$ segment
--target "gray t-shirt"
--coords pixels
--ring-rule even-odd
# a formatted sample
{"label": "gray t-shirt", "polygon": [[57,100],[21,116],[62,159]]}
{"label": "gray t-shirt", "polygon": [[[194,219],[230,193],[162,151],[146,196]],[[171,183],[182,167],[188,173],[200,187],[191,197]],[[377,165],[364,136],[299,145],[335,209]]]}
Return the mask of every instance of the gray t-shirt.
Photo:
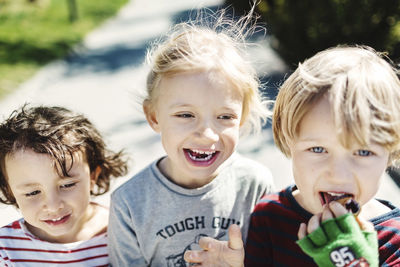
{"label": "gray t-shirt", "polygon": [[189,249],[199,249],[198,245],[199,237],[208,236],[221,240],[227,240],[227,229],[232,224],[239,224],[244,240],[247,236],[250,213],[257,202],[263,194],[273,191],[273,180],[270,172],[264,165],[238,155],[234,153],[222,168],[216,178],[208,184],[200,188],[190,189],[183,188],[173,183],[162,174],[157,166],[158,160],[151,164],[114,191],[111,198],[110,218],[108,231],[109,247],[109,257],[113,266],[187,266],[183,258],[184,252]]}

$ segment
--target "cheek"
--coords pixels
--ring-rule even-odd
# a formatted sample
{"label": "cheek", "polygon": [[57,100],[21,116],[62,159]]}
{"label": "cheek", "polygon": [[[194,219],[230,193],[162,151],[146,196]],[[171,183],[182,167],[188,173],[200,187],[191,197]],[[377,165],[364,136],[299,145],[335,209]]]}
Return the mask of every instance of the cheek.
{"label": "cheek", "polygon": [[20,211],[24,218],[28,218],[28,219],[33,217],[37,214],[38,214],[40,207],[41,209],[40,203],[39,201],[32,199],[30,200],[18,200],[17,203]]}
{"label": "cheek", "polygon": [[362,191],[367,192],[371,195],[375,195],[375,194],[378,190],[379,187],[382,180],[382,176],[384,175],[383,171],[381,172],[372,170],[368,172],[364,172],[364,175],[360,176],[359,181],[360,186],[362,190]]}
{"label": "cheek", "polygon": [[188,125],[176,124],[166,124],[168,125],[163,125],[163,127],[161,129],[160,134],[162,138],[167,140],[171,139],[172,140],[178,138],[177,136],[181,136],[189,132],[189,127]]}
{"label": "cheek", "polygon": [[78,189],[70,192],[67,192],[68,195],[69,193],[69,197],[73,199],[74,198],[86,199],[90,197],[91,181],[91,179],[87,179],[84,184],[83,182]]}
{"label": "cheek", "polygon": [[227,150],[227,148],[233,151],[234,150],[235,150],[239,142],[239,134],[234,132],[230,133],[232,134],[227,134],[222,136],[223,144],[224,142],[224,146]]}
{"label": "cheek", "polygon": [[294,155],[293,154],[292,161],[292,170],[294,179],[296,184],[300,187],[306,187],[302,189],[305,190],[313,188],[309,185],[313,184],[316,180],[312,178],[316,176],[316,171],[312,165],[307,164],[303,161]]}
{"label": "cheek", "polygon": [[292,159],[292,169],[294,178],[299,177],[302,175],[303,170],[302,170],[303,168],[302,167],[303,165],[299,163],[298,158],[296,154],[293,154]]}
{"label": "cheek", "polygon": [[70,206],[75,206],[75,210],[77,208],[83,210],[85,210],[89,204],[90,202],[90,193],[89,193],[85,191],[75,197],[76,198],[70,199],[74,202],[70,204],[72,205]]}
{"label": "cheek", "polygon": [[92,180],[88,179],[85,183],[86,184],[81,184],[79,188],[76,189],[69,192],[65,192],[64,195],[66,197],[87,196],[85,195],[90,194],[91,183],[89,182]]}
{"label": "cheek", "polygon": [[378,191],[381,182],[386,168],[387,160],[383,159],[382,160],[373,162],[369,162],[363,165],[364,166],[359,166],[359,170],[357,175],[358,179],[358,185],[361,195],[361,202],[365,203],[375,196]]}
{"label": "cheek", "polygon": [[239,129],[239,127],[235,128],[233,128],[228,131],[226,135],[228,136],[228,138],[234,142],[238,142],[240,134]]}
{"label": "cheek", "polygon": [[296,185],[301,188],[305,181],[301,178],[305,175],[301,169],[300,169],[295,165],[294,164],[292,168],[293,176],[294,180]]}
{"label": "cheek", "polygon": [[[181,138],[178,132],[176,134],[172,134],[169,132],[165,132],[164,130],[161,134],[161,142],[165,150],[168,151],[168,150],[176,148],[178,144],[177,140],[183,140],[182,136]],[[180,134],[182,134],[181,132]]]}
{"label": "cheek", "polygon": [[223,128],[219,130],[220,133],[223,138],[231,140],[233,142],[238,142],[240,134],[240,128],[238,125],[234,127],[225,128],[225,130],[222,126],[221,128]]}

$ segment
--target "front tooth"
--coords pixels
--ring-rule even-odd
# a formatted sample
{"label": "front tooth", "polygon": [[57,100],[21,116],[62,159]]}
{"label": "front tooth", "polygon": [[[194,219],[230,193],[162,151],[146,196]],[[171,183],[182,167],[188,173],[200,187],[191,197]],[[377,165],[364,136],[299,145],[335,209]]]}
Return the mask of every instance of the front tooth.
{"label": "front tooth", "polygon": [[340,196],[344,194],[340,193],[328,192],[327,192],[329,195],[334,196]]}
{"label": "front tooth", "polygon": [[210,155],[214,153],[211,151],[202,151],[194,149],[192,151],[199,154],[203,154]]}
{"label": "front tooth", "polygon": [[192,156],[189,152],[189,156],[192,160],[197,161],[207,161],[211,159],[212,155],[208,155],[207,157],[203,158],[198,158],[194,156]]}
{"label": "front tooth", "polygon": [[207,161],[211,159],[212,155],[208,155],[207,157],[198,159],[196,160],[203,161]]}

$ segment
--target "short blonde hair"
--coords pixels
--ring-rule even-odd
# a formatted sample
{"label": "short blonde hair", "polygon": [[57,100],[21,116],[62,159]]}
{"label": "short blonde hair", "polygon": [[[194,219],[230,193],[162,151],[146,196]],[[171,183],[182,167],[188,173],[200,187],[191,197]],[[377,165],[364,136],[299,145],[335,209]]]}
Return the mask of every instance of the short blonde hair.
{"label": "short blonde hair", "polygon": [[160,82],[163,78],[185,73],[208,72],[222,74],[243,97],[242,125],[241,132],[260,131],[262,123],[272,114],[267,107],[258,90],[260,85],[256,72],[250,63],[245,60],[244,50],[247,36],[254,31],[255,27],[251,22],[253,18],[254,6],[250,13],[236,21],[225,16],[224,10],[211,14],[206,14],[207,18],[199,18],[205,15],[198,10],[198,19],[176,25],[167,36],[166,40],[157,43],[148,51],[147,59],[151,68],[147,78],[147,93],[146,100],[150,105],[153,109],[157,99]]}
{"label": "short blonde hair", "polygon": [[290,157],[289,142],[296,139],[301,121],[304,116],[323,95],[329,94],[335,125],[339,139],[347,148],[353,140],[362,145],[374,142],[386,148],[391,154],[391,161],[399,161],[400,125],[400,82],[395,69],[378,53],[368,46],[341,46],[322,51],[300,64],[296,70],[284,83],[281,87],[275,103],[273,118],[273,130],[275,142],[278,147],[286,156]]}

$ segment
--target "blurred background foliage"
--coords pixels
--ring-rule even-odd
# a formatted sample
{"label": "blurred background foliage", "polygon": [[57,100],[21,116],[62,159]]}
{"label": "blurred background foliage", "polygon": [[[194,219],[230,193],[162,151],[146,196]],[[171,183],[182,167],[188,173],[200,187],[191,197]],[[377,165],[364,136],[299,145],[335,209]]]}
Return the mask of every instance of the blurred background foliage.
{"label": "blurred background foliage", "polygon": [[82,40],[86,33],[117,12],[121,6],[129,0],[0,0],[0,98],[16,88],[19,84],[27,79],[31,76],[42,66],[50,61],[64,57],[70,52],[73,46]]}
{"label": "blurred background foliage", "polygon": [[[363,44],[371,46],[379,51],[387,51],[391,59],[398,63],[400,62],[400,0],[258,0],[257,10],[266,26],[267,32],[271,37],[271,45],[292,69],[299,62],[326,48],[340,44]],[[70,53],[72,47],[83,39],[86,33],[117,12],[127,0],[0,0],[0,98],[12,90],[35,73],[43,65],[55,59],[64,57]],[[226,4],[230,5],[234,8],[237,15],[250,9],[250,4],[254,0],[226,0]]]}
{"label": "blurred background foliage", "polygon": [[[268,34],[272,35],[271,42],[272,46],[286,62],[290,68],[319,51],[340,44],[361,44],[368,45],[379,51],[389,53],[389,57],[397,63],[400,63],[400,0],[394,0],[269,0],[258,0],[257,11],[266,25]],[[226,0],[227,4],[232,5],[236,12],[242,13],[250,9],[250,2],[241,0]]]}

